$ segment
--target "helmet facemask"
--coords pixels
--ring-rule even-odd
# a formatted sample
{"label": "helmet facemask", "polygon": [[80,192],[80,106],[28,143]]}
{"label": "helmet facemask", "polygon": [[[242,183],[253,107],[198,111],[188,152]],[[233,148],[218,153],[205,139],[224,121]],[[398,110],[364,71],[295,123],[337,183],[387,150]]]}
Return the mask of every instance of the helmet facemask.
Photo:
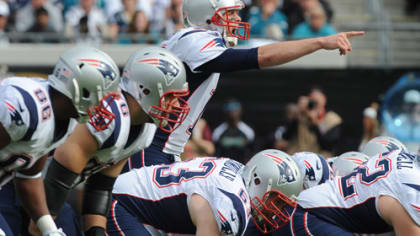
{"label": "helmet facemask", "polygon": [[236,5],[234,6],[226,7],[222,7],[217,10],[211,19],[211,23],[215,25],[224,27],[223,34],[224,38],[228,40],[228,43],[236,45],[237,41],[236,39],[247,40],[249,39],[250,28],[250,24],[246,22],[243,22],[235,20],[229,20],[229,11],[242,9],[243,5]]}
{"label": "helmet facemask", "polygon": [[190,110],[190,108],[187,102],[183,97],[187,96],[190,90],[186,89],[185,90],[175,91],[168,91],[164,93],[160,96],[159,105],[152,105],[149,111],[149,114],[161,130],[170,133],[180,126],[183,121],[184,121]]}
{"label": "helmet facemask", "polygon": [[251,200],[252,212],[254,223],[261,232],[265,234],[270,233],[282,227],[290,221],[290,215],[284,207],[288,205],[296,208],[297,203],[293,200],[280,192],[275,190],[272,190],[265,193],[262,199],[257,196]]}
{"label": "helmet facemask", "polygon": [[114,114],[107,109],[114,100],[119,98],[119,94],[114,92],[110,92],[110,93],[101,99],[99,104],[98,106],[94,106],[88,110],[89,122],[97,131],[100,131],[105,129],[111,124],[115,117],[115,114]]}

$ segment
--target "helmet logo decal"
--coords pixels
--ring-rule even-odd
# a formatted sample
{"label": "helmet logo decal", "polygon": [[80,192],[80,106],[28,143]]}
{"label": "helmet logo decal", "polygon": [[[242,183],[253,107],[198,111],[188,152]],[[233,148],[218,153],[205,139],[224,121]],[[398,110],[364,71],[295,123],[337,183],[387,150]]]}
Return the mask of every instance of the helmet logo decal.
{"label": "helmet logo decal", "polygon": [[350,161],[355,164],[357,165],[361,165],[363,162],[364,161],[356,158],[347,157],[343,159],[346,160]]}
{"label": "helmet logo decal", "polygon": [[288,183],[290,183],[296,181],[296,179],[294,175],[292,170],[288,164],[284,162],[280,163],[282,164],[277,165],[280,175],[279,179],[278,180],[278,185],[280,185],[287,182]]}
{"label": "helmet logo decal", "polygon": [[215,46],[225,47],[225,43],[223,39],[221,38],[216,38],[212,40],[203,47],[201,48],[200,52],[201,52],[207,49],[211,48]]}
{"label": "helmet logo decal", "polygon": [[154,58],[149,59],[139,60],[139,62],[146,63],[152,65],[157,65],[157,68],[163,73],[165,77],[166,85],[169,86],[172,84],[179,73],[181,71],[175,65],[166,60],[162,59]]}
{"label": "helmet logo decal", "polygon": [[275,156],[274,155],[265,153],[264,155],[265,155],[272,158],[272,160],[278,164],[281,164],[283,161],[281,157]]}
{"label": "helmet logo decal", "polygon": [[399,150],[399,147],[394,143],[387,140],[380,140],[376,141],[376,142],[385,146],[388,151],[388,153],[389,153],[395,150]]}
{"label": "helmet logo decal", "polygon": [[97,67],[98,71],[102,74],[103,77],[109,80],[113,81],[115,80],[117,75],[111,66],[101,61],[94,59],[79,59],[79,61],[85,62],[89,65]]}
{"label": "helmet logo decal", "polygon": [[307,176],[310,181],[314,181],[316,180],[315,173],[314,169],[313,168],[310,164],[310,163],[305,160],[304,162],[305,164],[306,169],[305,172],[305,176]]}

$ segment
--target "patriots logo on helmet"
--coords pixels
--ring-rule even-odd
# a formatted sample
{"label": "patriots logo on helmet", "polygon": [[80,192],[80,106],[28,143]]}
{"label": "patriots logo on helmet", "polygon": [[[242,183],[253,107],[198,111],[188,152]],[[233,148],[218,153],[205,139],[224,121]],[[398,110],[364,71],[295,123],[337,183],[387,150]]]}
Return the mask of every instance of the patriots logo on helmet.
{"label": "patriots logo on helmet", "polygon": [[85,62],[89,65],[97,67],[98,71],[102,74],[103,77],[112,81],[114,81],[115,80],[117,75],[116,73],[111,66],[101,61],[94,59],[79,59],[79,61]]}
{"label": "patriots logo on helmet", "polygon": [[310,181],[315,181],[316,179],[315,172],[313,168],[310,164],[309,162],[305,161],[304,160],[305,164],[305,176],[307,176]]}
{"label": "patriots logo on helmet", "polygon": [[290,183],[296,181],[295,175],[290,167],[286,162],[282,162],[281,164],[277,165],[280,175],[280,177],[278,181],[280,185],[281,184],[286,182]]}
{"label": "patriots logo on helmet", "polygon": [[[11,121],[12,121],[18,126],[20,126],[24,124],[23,120],[19,112],[16,108],[6,101],[5,102],[6,104],[9,111],[10,111]],[[23,109],[20,107],[20,111],[23,112]],[[18,105],[20,106],[20,104]]]}
{"label": "patriots logo on helmet", "polygon": [[177,67],[168,61],[163,59],[153,58],[152,59],[148,59],[140,60],[139,62],[145,63],[153,65],[157,65],[157,68],[164,74],[167,86],[171,85],[179,73],[181,71]]}
{"label": "patriots logo on helmet", "polygon": [[385,148],[389,151],[385,153],[383,154],[386,155],[390,153],[395,150],[399,150],[399,147],[394,143],[387,140],[378,140],[377,143],[379,143],[385,146]]}

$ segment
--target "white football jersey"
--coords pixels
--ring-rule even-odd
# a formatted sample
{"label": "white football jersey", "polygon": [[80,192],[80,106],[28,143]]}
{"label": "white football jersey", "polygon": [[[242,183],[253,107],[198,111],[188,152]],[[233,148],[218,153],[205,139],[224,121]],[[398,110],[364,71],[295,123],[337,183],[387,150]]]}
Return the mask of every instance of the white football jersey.
{"label": "white football jersey", "polygon": [[420,226],[420,187],[419,183],[420,175],[420,157],[403,151],[394,151],[384,155],[380,154],[375,156],[357,168],[351,174],[341,177],[336,177],[332,180],[304,191],[298,196],[298,204],[320,218],[331,222],[351,232],[360,233],[380,233],[392,230],[381,217],[376,207],[379,196],[384,195],[397,199],[406,210],[416,224]]}
{"label": "white football jersey", "polygon": [[17,77],[11,77],[2,81],[0,85],[0,121],[11,139],[11,143],[0,151],[0,186],[2,186],[14,177],[16,171],[20,169],[28,169],[41,157],[47,154],[61,144],[72,131],[77,123],[76,119],[69,119],[69,123],[63,124],[63,127],[57,127],[49,93],[49,86],[46,80],[39,78]]}
{"label": "white football jersey", "polygon": [[118,177],[114,186],[113,197],[133,215],[140,219],[152,235],[195,235],[196,229],[191,220],[188,209],[189,200],[193,194],[198,194],[208,201],[212,209],[220,231],[222,235],[242,235],[246,228],[250,215],[250,201],[240,173],[243,165],[233,160],[222,158],[198,158],[183,162],[177,162],[171,165],[159,165],[134,169]]}
{"label": "white football jersey", "polygon": [[123,94],[117,99],[116,99],[106,108],[115,115],[115,118],[107,128],[101,131],[97,131],[91,124],[87,124],[89,131],[95,138],[99,144],[99,148],[86,166],[82,173],[82,181],[88,176],[97,172],[124,159],[137,152],[144,149],[150,145],[157,127],[152,123],[146,123],[143,125],[135,126],[131,126],[130,115],[126,99]]}
{"label": "white football jersey", "polygon": [[219,79],[220,73],[214,73],[194,71],[200,66],[222,54],[226,49],[225,42],[220,33],[204,29],[192,28],[187,28],[179,31],[168,40],[162,43],[163,47],[168,49],[182,60],[186,64],[187,70],[192,72],[187,74],[187,81],[189,85],[190,93],[188,100],[190,111],[183,123],[175,131],[170,134],[158,130],[152,144],[157,146],[164,152],[170,154],[178,155],[184,151],[184,147],[190,136],[193,128],[198,120],[201,116],[205,107],[215,91]]}

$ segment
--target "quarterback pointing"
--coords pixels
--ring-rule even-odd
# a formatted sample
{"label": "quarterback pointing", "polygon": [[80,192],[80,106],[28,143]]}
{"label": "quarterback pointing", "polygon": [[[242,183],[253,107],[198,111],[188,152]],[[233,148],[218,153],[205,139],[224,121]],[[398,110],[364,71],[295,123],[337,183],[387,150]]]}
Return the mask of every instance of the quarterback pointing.
{"label": "quarterback pointing", "polygon": [[157,126],[161,131],[171,133],[185,118],[189,111],[189,106],[182,97],[188,95],[188,87],[185,77],[185,70],[181,61],[166,49],[155,47],[147,47],[134,52],[129,59],[124,69],[120,85],[122,92],[118,99],[104,101],[109,113],[114,115],[115,119],[108,122],[107,118],[101,119],[95,119],[96,123],[105,123],[109,124],[106,129],[100,130],[95,129],[92,124],[78,125],[73,133],[54,153],[54,157],[49,167],[44,181],[48,207],[52,215],[57,215],[67,198],[68,192],[76,185],[86,180],[83,196],[82,211],[85,235],[103,235],[106,221],[111,202],[111,192],[115,181],[128,157],[150,145]]}
{"label": "quarterback pointing", "polygon": [[170,50],[184,62],[187,72],[187,80],[189,84],[191,93],[188,102],[191,108],[190,113],[180,127],[170,134],[157,131],[151,146],[142,153],[144,161],[136,160],[131,160],[132,166],[136,167],[161,163],[173,163],[182,152],[195,124],[202,114],[206,105],[216,90],[220,73],[251,69],[259,69],[282,64],[293,60],[321,49],[333,50],[339,49],[341,56],[352,50],[349,38],[365,34],[362,32],[347,32],[325,37],[275,43],[251,49],[241,49],[227,48],[236,44],[237,39],[247,40],[249,36],[250,24],[242,21],[237,12],[245,6],[241,0],[183,0],[183,15],[187,28],[180,30],[161,45]]}
{"label": "quarterback pointing", "polygon": [[[103,98],[112,99],[117,94],[109,92],[117,92],[119,80],[119,70],[111,58],[100,50],[88,47],[75,47],[62,53],[53,73],[49,77],[49,81],[38,78],[12,77],[2,81],[0,87],[0,187],[15,178],[17,192],[23,205],[43,235],[61,235],[56,226],[45,205],[45,195],[41,175],[47,155],[64,141],[73,130],[77,122],[85,123],[94,116],[99,118],[105,115],[112,121],[113,116],[106,114],[106,109],[101,102]],[[0,228],[8,235],[12,235],[11,230],[0,214]],[[102,123],[95,125],[95,129],[105,129],[107,124]]]}

